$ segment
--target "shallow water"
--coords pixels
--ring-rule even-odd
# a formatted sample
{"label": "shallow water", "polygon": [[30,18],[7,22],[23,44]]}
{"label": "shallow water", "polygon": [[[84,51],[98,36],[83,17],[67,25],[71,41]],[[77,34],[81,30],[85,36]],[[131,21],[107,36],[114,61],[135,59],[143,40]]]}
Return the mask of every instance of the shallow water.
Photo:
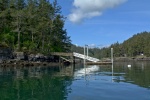
{"label": "shallow water", "polygon": [[[74,67],[70,66],[66,67],[54,67],[50,66],[40,67],[11,67],[13,68],[7,67],[0,67],[0,100],[111,100],[150,100],[150,63],[146,62],[122,62],[118,63],[114,63],[114,68],[112,73],[112,69],[111,65],[103,65],[96,66],[98,65],[86,66],[82,65],[77,65]],[[126,66],[131,65],[131,68]]]}

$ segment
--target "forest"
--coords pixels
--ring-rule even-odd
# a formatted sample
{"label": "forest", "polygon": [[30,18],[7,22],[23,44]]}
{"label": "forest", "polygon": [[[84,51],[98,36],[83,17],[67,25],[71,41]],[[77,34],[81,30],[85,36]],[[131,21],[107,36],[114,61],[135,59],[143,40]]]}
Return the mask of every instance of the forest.
{"label": "forest", "polygon": [[49,0],[0,0],[0,45],[6,46],[11,48],[15,51],[20,51],[39,52],[43,53],[54,52],[69,52],[70,50],[71,42],[70,38],[67,34],[66,28],[65,30],[64,28],[65,18],[61,13],[61,7],[57,2],[57,0],[53,0],[53,3]]}
{"label": "forest", "polygon": [[[137,57],[141,56],[146,57],[150,57],[150,32],[145,32],[147,31],[139,33],[138,33],[134,35],[130,38],[126,40],[122,43],[117,42],[113,44],[112,43],[109,47],[97,48],[98,47],[93,48],[89,48],[89,55],[93,57],[100,58],[98,59],[105,58],[110,58],[111,54],[111,48],[113,48],[114,56],[115,57]],[[79,46],[72,45],[72,49],[70,49],[74,52],[82,53],[83,54],[84,52],[84,48]]]}

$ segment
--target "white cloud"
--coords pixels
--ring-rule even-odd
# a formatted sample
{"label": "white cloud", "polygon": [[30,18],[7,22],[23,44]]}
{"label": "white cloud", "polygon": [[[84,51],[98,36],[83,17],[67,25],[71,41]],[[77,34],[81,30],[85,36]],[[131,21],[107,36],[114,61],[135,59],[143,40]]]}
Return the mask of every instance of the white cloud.
{"label": "white cloud", "polygon": [[127,0],[74,0],[73,4],[74,8],[72,11],[72,12],[69,16],[69,20],[74,23],[81,23],[84,19],[91,18],[93,17],[102,15],[103,11],[110,8],[113,8],[125,2]]}

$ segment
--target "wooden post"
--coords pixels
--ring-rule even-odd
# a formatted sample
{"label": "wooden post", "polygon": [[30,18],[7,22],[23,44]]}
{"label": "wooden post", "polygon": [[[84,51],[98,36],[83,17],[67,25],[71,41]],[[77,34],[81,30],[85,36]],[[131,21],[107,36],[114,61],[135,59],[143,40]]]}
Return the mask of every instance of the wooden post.
{"label": "wooden post", "polygon": [[75,62],[75,56],[74,58],[73,53],[70,57],[71,58],[71,62],[74,66]]}
{"label": "wooden post", "polygon": [[75,65],[75,56],[73,56],[73,65]]}
{"label": "wooden post", "polygon": [[111,48],[111,57],[112,69],[112,80],[113,78],[113,48]]}
{"label": "wooden post", "polygon": [[85,52],[86,46],[84,46],[84,66],[86,62],[85,63],[86,59],[85,61],[86,57]]}
{"label": "wooden post", "polygon": [[59,66],[61,66],[61,59],[59,55]]}

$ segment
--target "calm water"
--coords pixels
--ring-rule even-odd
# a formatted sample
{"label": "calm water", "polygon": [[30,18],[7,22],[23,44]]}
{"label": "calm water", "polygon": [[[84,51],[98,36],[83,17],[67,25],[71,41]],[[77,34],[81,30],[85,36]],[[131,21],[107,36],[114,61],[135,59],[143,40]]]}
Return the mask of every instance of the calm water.
{"label": "calm water", "polygon": [[[0,67],[0,100],[150,100],[150,63],[146,62],[127,62],[123,63],[115,63],[114,66],[114,70],[112,74],[111,64],[110,66],[98,66],[94,65],[90,66],[77,65],[74,67],[71,66],[67,67],[20,67],[11,67],[13,68],[7,67]],[[127,67],[130,63],[131,67]]]}

